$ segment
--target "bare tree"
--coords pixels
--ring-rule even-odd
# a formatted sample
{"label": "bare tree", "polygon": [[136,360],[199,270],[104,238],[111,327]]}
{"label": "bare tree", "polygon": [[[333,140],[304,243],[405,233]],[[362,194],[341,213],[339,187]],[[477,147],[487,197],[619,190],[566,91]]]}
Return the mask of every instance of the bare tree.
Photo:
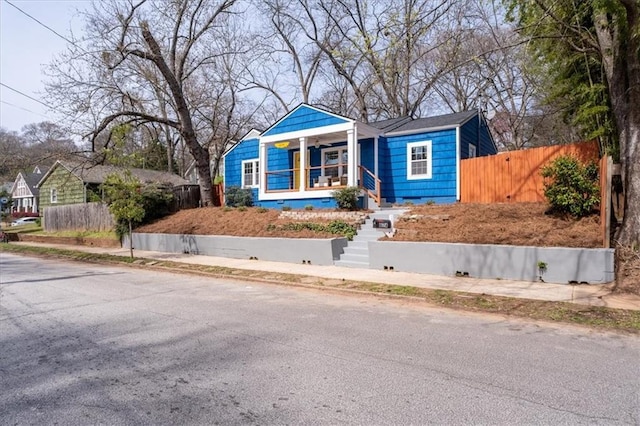
{"label": "bare tree", "polygon": [[204,206],[213,204],[209,156],[208,150],[199,139],[194,118],[198,106],[190,95],[197,92],[193,82],[198,80],[201,71],[221,58],[234,52],[213,50],[214,40],[225,36],[223,22],[231,13],[236,0],[203,1],[175,0],[164,2],[109,0],[95,4],[95,8],[87,16],[87,39],[84,46],[74,45],[52,66],[53,79],[47,89],[63,105],[71,98],[74,106],[73,115],[93,118],[94,128],[88,133],[94,142],[98,135],[116,125],[125,123],[137,126],[154,123],[176,130],[195,161],[200,183],[201,196]]}

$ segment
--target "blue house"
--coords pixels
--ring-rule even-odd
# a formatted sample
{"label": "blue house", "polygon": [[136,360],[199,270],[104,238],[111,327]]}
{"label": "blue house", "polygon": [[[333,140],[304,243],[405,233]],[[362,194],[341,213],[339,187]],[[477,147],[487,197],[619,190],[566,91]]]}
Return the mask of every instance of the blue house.
{"label": "blue house", "polygon": [[302,208],[309,205],[319,208],[336,207],[331,193],[336,189],[355,186],[360,188],[363,207],[373,208],[390,203],[452,203],[460,198],[460,161],[466,158],[496,154],[497,150],[483,116],[476,110],[418,119],[406,117],[371,123],[364,123],[305,104],[301,104],[262,133],[253,130],[224,155],[224,189],[234,186],[252,189],[255,205],[271,208]]}

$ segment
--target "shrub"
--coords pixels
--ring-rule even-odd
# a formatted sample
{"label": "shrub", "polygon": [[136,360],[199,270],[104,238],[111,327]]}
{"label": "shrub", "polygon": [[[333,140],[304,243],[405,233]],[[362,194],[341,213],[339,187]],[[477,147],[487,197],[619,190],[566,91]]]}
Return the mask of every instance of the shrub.
{"label": "shrub", "polygon": [[305,205],[304,209],[307,211],[312,211],[314,209],[313,205],[312,205],[308,204],[310,205]]}
{"label": "shrub", "polygon": [[247,207],[246,207],[242,205],[238,207],[237,206],[237,210],[241,212],[243,212],[247,211]]}
{"label": "shrub", "polygon": [[251,189],[247,188],[241,188],[237,186],[233,186],[226,189],[225,195],[226,205],[232,207],[241,207],[239,206],[249,207],[253,206],[253,194]]}
{"label": "shrub", "polygon": [[286,205],[282,207],[282,211],[290,211],[291,209],[291,207],[290,206],[286,206]]}
{"label": "shrub", "polygon": [[595,163],[583,164],[575,157],[568,155],[563,155],[553,160],[542,168],[541,175],[545,178],[544,193],[550,204],[552,212],[566,214],[579,218],[590,214],[594,206],[599,203],[598,167]]}
{"label": "shrub", "polygon": [[333,191],[332,195],[336,202],[339,209],[348,210],[353,211],[358,209],[357,203],[360,191],[358,187],[347,187]]}
{"label": "shrub", "polygon": [[322,223],[304,222],[295,222],[287,223],[279,227],[273,224],[268,224],[266,230],[271,231],[283,230],[286,231],[295,231],[310,230],[314,232],[326,232],[338,235],[344,235],[348,240],[352,240],[357,231],[356,227],[340,220],[336,220],[326,224]]}
{"label": "shrub", "polygon": [[268,211],[268,209],[264,207],[258,207],[257,210],[258,213],[264,213]]}

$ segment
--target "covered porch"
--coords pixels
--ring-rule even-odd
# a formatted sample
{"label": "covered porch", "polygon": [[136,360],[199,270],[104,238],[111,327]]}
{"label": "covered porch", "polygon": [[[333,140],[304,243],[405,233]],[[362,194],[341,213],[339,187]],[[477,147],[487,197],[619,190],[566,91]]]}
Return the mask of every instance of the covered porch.
{"label": "covered porch", "polygon": [[359,187],[379,204],[381,182],[378,176],[378,138],[379,130],[358,122],[348,120],[343,123],[263,136],[259,140],[259,164],[261,169],[259,179],[259,200],[280,200],[330,198],[334,190],[349,187]]}

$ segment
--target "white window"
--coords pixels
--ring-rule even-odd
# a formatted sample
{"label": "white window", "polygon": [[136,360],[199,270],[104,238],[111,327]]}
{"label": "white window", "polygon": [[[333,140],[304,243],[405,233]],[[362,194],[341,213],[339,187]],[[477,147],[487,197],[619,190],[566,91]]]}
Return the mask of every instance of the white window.
{"label": "white window", "polygon": [[468,158],[473,158],[477,156],[477,149],[476,145],[473,144],[469,144]]}
{"label": "white window", "polygon": [[257,159],[248,160],[242,161],[242,188],[253,187],[259,187],[259,160]]}
{"label": "white window", "polygon": [[348,152],[346,146],[341,148],[330,148],[322,150],[322,165],[324,166],[322,170],[322,176],[328,176],[339,177],[347,174],[348,166]]}
{"label": "white window", "polygon": [[411,180],[414,179],[430,179],[432,176],[432,141],[425,141],[423,142],[415,142],[407,144],[407,179]]}
{"label": "white window", "polygon": [[57,203],[58,199],[57,194],[57,190],[56,188],[52,188],[50,194],[50,199],[51,203]]}

